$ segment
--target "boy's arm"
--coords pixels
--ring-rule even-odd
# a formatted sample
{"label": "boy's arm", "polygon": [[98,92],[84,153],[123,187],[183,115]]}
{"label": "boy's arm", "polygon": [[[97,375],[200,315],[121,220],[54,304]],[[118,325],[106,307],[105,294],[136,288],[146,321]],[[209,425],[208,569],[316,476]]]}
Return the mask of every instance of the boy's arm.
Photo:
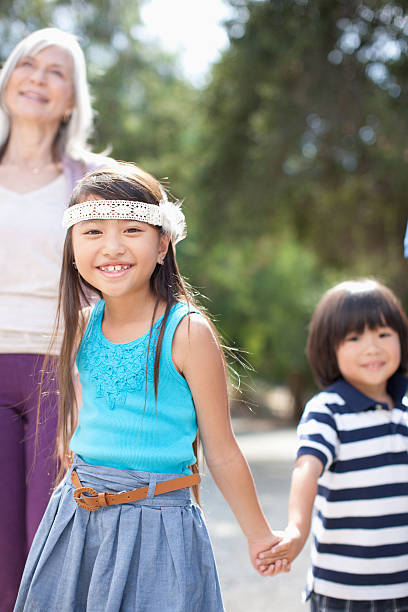
{"label": "boy's arm", "polygon": [[323,464],[316,456],[309,454],[302,454],[298,458],[293,472],[289,502],[289,518],[284,537],[281,542],[270,549],[259,554],[257,561],[261,570],[266,566],[280,559],[286,559],[288,563],[292,562],[301,551],[307,539],[309,533],[314,502],[317,491],[317,482],[322,472]]}

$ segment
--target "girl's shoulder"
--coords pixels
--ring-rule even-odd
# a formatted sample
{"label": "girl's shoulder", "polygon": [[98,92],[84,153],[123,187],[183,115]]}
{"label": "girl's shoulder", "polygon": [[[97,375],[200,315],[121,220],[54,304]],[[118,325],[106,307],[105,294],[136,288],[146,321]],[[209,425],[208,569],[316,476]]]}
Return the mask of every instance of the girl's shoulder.
{"label": "girl's shoulder", "polygon": [[88,323],[92,313],[95,307],[95,304],[91,305],[89,305],[85,307],[80,310],[79,318],[81,326],[86,327]]}
{"label": "girl's shoulder", "polygon": [[79,315],[79,322],[77,336],[77,341],[76,343],[78,347],[82,344],[81,343],[89,333],[91,327],[93,322],[103,308],[105,300],[101,299],[96,302],[81,309]]}
{"label": "girl's shoulder", "polygon": [[211,329],[211,325],[206,316],[195,306],[181,301],[173,305],[169,318],[170,327],[174,328],[174,332],[179,336],[185,333],[189,333],[192,331],[198,334],[200,330],[207,329]]}
{"label": "girl's shoulder", "polygon": [[200,356],[204,363],[215,351],[219,352],[220,348],[216,333],[208,318],[196,308],[192,308],[185,305],[178,310],[182,315],[176,327],[173,338],[172,345],[172,354],[174,362],[182,372],[184,369],[184,364],[186,360],[191,360],[193,355]]}
{"label": "girl's shoulder", "polygon": [[193,313],[198,313],[202,314],[198,307],[193,304],[188,303],[183,301],[177,301],[171,308],[171,312],[173,313],[178,312],[186,314]]}
{"label": "girl's shoulder", "polygon": [[105,303],[102,297],[93,303],[82,308],[80,312],[80,319],[82,323],[86,325],[101,312],[104,308]]}

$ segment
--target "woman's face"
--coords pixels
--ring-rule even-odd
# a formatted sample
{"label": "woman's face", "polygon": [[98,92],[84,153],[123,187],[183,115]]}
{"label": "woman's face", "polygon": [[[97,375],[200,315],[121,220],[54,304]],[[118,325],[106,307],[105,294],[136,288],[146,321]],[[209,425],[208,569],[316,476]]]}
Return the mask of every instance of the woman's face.
{"label": "woman's face", "polygon": [[73,74],[74,68],[72,58],[67,51],[57,46],[53,45],[45,48],[34,55],[23,56],[14,69],[5,88],[4,99],[12,120],[30,120],[42,123],[59,125],[62,119],[70,114],[74,108],[74,83]]}

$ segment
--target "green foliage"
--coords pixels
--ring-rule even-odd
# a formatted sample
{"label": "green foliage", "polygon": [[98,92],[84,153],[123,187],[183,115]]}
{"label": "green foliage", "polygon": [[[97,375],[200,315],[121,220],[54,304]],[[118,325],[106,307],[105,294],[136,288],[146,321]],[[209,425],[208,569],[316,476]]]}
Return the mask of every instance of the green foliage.
{"label": "green foliage", "polygon": [[[405,205],[405,136],[408,118],[402,108],[403,98],[399,93],[407,90],[407,33],[402,9],[394,4],[371,3],[318,0],[307,2],[284,0],[234,3],[247,7],[248,16],[243,37],[231,40],[231,46],[214,72],[214,78],[207,92],[208,127],[206,143],[211,144],[210,153],[200,167],[200,180],[206,188],[203,221],[211,225],[222,215],[220,226],[234,233],[246,224],[245,212],[250,205],[253,216],[249,232],[272,231],[274,226],[283,222],[295,230],[295,236],[318,250],[323,262],[349,267],[351,254],[366,257],[368,252],[385,247],[391,236],[401,238]],[[381,36],[399,52],[399,60],[380,60],[382,51]],[[353,240],[344,240],[344,228],[351,225],[351,219],[361,225]],[[340,234],[333,253],[333,234],[329,227]],[[322,227],[327,228],[322,241],[315,238]],[[384,204],[387,200],[393,203],[392,215]],[[238,22],[231,22],[230,27],[232,33]],[[381,66],[386,76],[380,81]]]}
{"label": "green foliage", "polygon": [[307,369],[304,351],[308,321],[322,287],[322,283],[315,256],[288,236],[270,238],[264,235],[260,240],[243,239],[238,241],[217,243],[206,256],[204,265],[196,274],[204,293],[211,295],[210,309],[219,320],[219,326],[228,341],[234,346],[245,347],[249,352],[249,360],[259,374],[278,383],[288,376],[288,363],[292,372],[304,374]]}
{"label": "green foliage", "polygon": [[[256,367],[264,376],[291,379],[299,370],[299,359],[304,359],[305,326],[317,289],[347,278],[365,275],[381,277],[408,303],[408,284],[401,250],[406,218],[408,114],[405,109],[405,94],[408,89],[408,16],[402,4],[335,0],[229,0],[239,11],[229,24],[231,45],[215,69],[205,96],[206,129],[201,132],[203,155],[193,177],[200,190],[200,208],[195,219],[205,255],[200,267],[212,269],[213,240],[221,247],[240,238],[237,248],[248,241],[254,246],[240,252],[252,262],[258,261],[264,243],[273,245],[277,256],[269,258],[272,275],[265,274],[265,285],[252,283],[254,304],[240,296],[245,290],[240,283],[235,299],[227,297],[228,322],[237,308],[242,320],[233,323],[240,342],[254,351]],[[284,265],[292,248],[313,255],[313,273],[304,272],[302,255],[297,266]],[[289,350],[277,349],[279,333],[284,327],[284,314],[294,324],[296,342],[288,341]],[[304,279],[297,302],[291,279]],[[276,248],[282,233],[286,238],[285,247]],[[214,277],[218,288],[224,287],[220,277]],[[236,269],[247,269],[242,259]],[[275,293],[280,277],[281,295]],[[269,375],[262,369],[268,363]],[[258,316],[262,305],[264,317]],[[303,333],[296,327],[301,322]]]}

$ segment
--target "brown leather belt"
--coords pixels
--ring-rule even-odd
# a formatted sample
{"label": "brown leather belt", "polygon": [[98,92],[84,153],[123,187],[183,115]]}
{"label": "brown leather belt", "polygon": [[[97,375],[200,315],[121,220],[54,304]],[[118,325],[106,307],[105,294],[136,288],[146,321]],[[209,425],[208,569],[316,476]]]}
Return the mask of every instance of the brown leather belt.
{"label": "brown leather belt", "polygon": [[[98,493],[91,487],[84,487],[80,481],[78,476],[75,470],[72,470],[71,479],[75,487],[73,495],[75,501],[80,507],[90,511],[94,511],[102,507],[127,503],[147,498],[149,487],[147,486],[127,491],[123,491],[118,493],[102,492]],[[157,483],[154,492],[154,496],[160,495],[166,493],[180,489],[187,488],[200,483],[200,474],[193,474]]]}

